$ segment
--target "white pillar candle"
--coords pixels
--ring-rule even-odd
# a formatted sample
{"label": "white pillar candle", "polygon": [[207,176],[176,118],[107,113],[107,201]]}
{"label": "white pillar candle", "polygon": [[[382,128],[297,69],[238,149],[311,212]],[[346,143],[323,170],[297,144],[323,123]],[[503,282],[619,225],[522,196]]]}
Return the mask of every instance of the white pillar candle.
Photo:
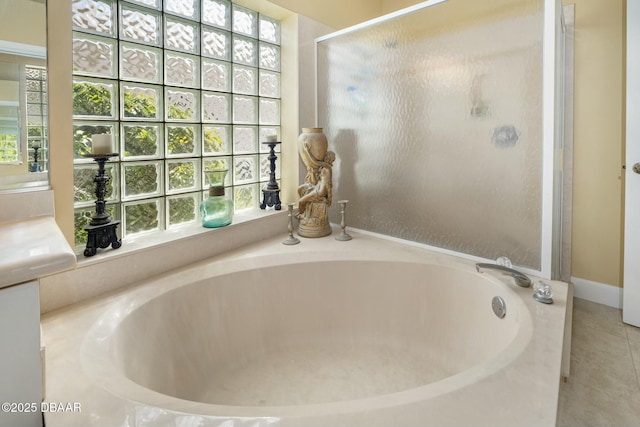
{"label": "white pillar candle", "polygon": [[109,154],[113,153],[112,142],[112,135],[108,134],[97,134],[92,136],[92,154]]}
{"label": "white pillar candle", "polygon": [[266,142],[277,142],[277,135],[273,134],[274,135],[267,135],[266,138]]}

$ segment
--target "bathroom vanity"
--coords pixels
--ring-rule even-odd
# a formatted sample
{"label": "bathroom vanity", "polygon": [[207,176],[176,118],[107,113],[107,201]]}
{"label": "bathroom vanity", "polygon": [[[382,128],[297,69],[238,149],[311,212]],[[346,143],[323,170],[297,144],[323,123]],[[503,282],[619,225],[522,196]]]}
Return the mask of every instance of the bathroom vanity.
{"label": "bathroom vanity", "polygon": [[38,278],[75,267],[76,257],[53,218],[53,192],[49,190],[36,191],[0,194],[0,379],[0,405],[0,427],[25,427],[42,426],[41,403],[43,399],[43,349],[41,341],[39,291]]}
{"label": "bathroom vanity", "polygon": [[0,415],[0,426],[41,426],[40,403],[42,399],[42,374],[41,363],[38,284],[37,280],[27,282],[0,289],[0,339],[2,343],[2,351],[0,351],[0,375],[2,379],[0,386],[0,400],[3,406]]}

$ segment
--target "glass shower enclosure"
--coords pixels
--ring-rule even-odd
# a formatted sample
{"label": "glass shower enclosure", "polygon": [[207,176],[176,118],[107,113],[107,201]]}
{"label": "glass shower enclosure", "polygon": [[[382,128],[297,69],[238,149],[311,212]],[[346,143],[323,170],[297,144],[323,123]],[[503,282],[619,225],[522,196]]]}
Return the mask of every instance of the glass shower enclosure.
{"label": "glass shower enclosure", "polygon": [[432,0],[316,40],[317,72],[317,126],[322,127],[337,158],[334,167],[334,196],[350,200],[348,216],[349,227],[419,243],[474,259],[493,259],[506,255],[517,266],[547,278],[557,276],[560,211],[552,208],[560,200],[561,176],[556,165],[561,148],[561,111],[557,83],[561,76],[559,32],[560,6],[556,0]]}

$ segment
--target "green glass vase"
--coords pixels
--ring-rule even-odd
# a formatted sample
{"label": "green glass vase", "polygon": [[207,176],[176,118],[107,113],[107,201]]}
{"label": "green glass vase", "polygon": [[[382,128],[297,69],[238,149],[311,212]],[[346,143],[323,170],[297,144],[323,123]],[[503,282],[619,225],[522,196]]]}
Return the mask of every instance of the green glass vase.
{"label": "green glass vase", "polygon": [[219,169],[205,172],[209,185],[209,196],[201,203],[200,208],[201,217],[203,226],[209,228],[216,228],[225,226],[231,224],[233,215],[233,202],[230,196],[225,194],[224,180],[229,169]]}

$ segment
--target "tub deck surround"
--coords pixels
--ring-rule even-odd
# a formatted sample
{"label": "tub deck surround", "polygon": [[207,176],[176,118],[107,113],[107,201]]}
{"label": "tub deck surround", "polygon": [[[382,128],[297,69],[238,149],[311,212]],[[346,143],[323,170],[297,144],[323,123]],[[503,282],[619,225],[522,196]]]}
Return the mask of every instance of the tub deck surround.
{"label": "tub deck surround", "polygon": [[40,283],[41,313],[46,313],[100,295],[113,291],[151,277],[165,273],[182,266],[195,263],[247,245],[251,243],[276,236],[286,236],[287,225],[286,212],[282,211],[256,209],[235,214],[232,224],[225,227],[212,229],[203,227],[198,223],[192,223],[156,233],[145,233],[129,236],[123,240],[123,246],[116,250],[107,249],[89,258],[79,256],[77,268],[43,278]]}
{"label": "tub deck surround", "polygon": [[[299,246],[282,245],[282,235],[232,252],[45,315],[42,322],[47,343],[47,401],[82,403],[82,413],[46,413],[47,426],[144,426],[187,425],[210,426],[423,426],[428,425],[555,426],[568,285],[554,281],[554,305],[535,303],[531,288],[517,288],[510,277],[476,273],[473,262],[352,231],[354,239],[346,244],[331,238],[303,239]],[[507,317],[498,320],[491,310],[491,298],[499,294],[507,303]],[[306,387],[312,380],[318,387]]]}

